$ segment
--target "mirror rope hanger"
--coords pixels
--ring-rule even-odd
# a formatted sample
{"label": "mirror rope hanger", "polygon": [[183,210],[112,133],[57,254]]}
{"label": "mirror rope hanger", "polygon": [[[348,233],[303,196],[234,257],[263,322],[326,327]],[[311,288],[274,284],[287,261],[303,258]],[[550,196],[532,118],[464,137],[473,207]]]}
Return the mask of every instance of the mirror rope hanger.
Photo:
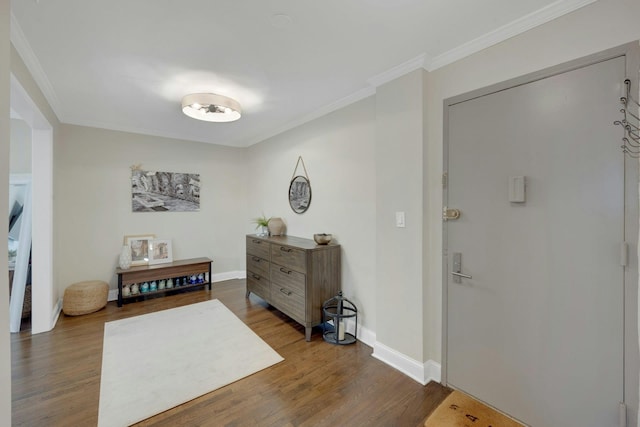
{"label": "mirror rope hanger", "polygon": [[300,163],[302,162],[302,168],[303,166],[305,176],[308,182],[310,183],[310,179],[307,172],[302,156],[299,156],[295,167],[293,173],[291,180],[293,180],[296,176],[296,172]]}
{"label": "mirror rope hanger", "polygon": [[631,83],[630,79],[625,79],[624,84],[626,88],[625,92],[626,96],[621,97],[620,101],[623,106],[620,110],[623,116],[622,120],[618,120],[614,121],[614,125],[618,125],[622,127],[624,131],[624,134],[622,138],[623,144],[621,147],[623,152],[627,155],[633,158],[640,158],[640,118],[630,110],[634,109],[637,111],[640,104],[631,95]]}

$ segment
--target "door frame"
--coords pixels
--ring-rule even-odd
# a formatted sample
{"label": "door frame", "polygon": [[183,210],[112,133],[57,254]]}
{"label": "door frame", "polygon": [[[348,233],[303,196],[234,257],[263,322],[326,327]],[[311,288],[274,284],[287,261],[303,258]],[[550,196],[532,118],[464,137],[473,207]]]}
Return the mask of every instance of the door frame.
{"label": "door frame", "polygon": [[[627,417],[631,425],[636,425],[639,406],[640,358],[638,320],[638,232],[639,222],[638,191],[640,187],[639,174],[639,160],[624,155],[625,167],[625,213],[624,238],[628,245],[628,256],[627,265],[624,269],[624,339],[623,396],[628,409]],[[631,91],[637,98],[639,93],[638,83],[640,68],[640,45],[635,41],[591,55],[554,66],[443,100],[443,207],[448,207],[448,193],[447,180],[449,156],[449,108],[456,104],[561,74],[615,58],[625,56],[626,76],[631,79]],[[448,221],[442,220],[442,330],[441,383],[446,386],[450,386],[447,381],[448,293],[449,274],[448,251]],[[611,141],[612,144],[620,145],[622,141]]]}
{"label": "door frame", "polygon": [[[54,288],[53,241],[53,127],[14,74],[10,73],[10,106],[12,118],[23,119],[31,129],[32,165],[31,175],[32,179],[31,196],[32,208],[32,308],[31,335],[49,331],[54,327],[60,312],[61,303]],[[19,322],[16,329],[14,325],[10,332],[18,332],[20,327]]]}

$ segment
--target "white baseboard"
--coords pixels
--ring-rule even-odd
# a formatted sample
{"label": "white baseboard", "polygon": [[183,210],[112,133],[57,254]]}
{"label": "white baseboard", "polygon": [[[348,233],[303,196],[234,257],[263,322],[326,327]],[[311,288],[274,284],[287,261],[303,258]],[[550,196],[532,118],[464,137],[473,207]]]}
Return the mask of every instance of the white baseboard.
{"label": "white baseboard", "polygon": [[[345,330],[346,332],[357,336],[357,340],[370,347],[373,347],[375,340],[375,333],[359,324],[358,327],[357,334],[356,335],[355,327],[355,320],[348,318],[345,321]],[[333,321],[328,319],[327,323],[332,325]]]}
{"label": "white baseboard", "polygon": [[62,305],[63,301],[62,298],[59,298],[56,304],[53,309],[51,323],[51,329],[53,329],[56,325],[62,310]]}
{"label": "white baseboard", "polygon": [[229,272],[228,272],[212,274],[212,283],[218,282],[235,279],[242,279],[246,278],[246,271],[231,271]]}
{"label": "white baseboard", "polygon": [[[362,326],[363,325],[358,325],[357,337],[358,341],[360,341],[368,346],[373,348],[376,341],[376,337],[375,333],[367,328]],[[353,334],[355,331],[355,322],[350,319],[346,319],[346,331]]]}
{"label": "white baseboard", "polygon": [[434,381],[440,383],[441,381],[441,365],[433,360],[429,360],[424,363],[425,379],[425,384],[431,381]]}
{"label": "white baseboard", "polygon": [[110,289],[108,293],[108,301],[114,301],[118,299],[118,289]]}
{"label": "white baseboard", "polygon": [[383,344],[376,342],[373,347],[374,349],[372,356],[379,360],[396,369],[423,385],[433,380],[439,382],[441,377],[441,365],[432,360],[422,363],[415,360]]}

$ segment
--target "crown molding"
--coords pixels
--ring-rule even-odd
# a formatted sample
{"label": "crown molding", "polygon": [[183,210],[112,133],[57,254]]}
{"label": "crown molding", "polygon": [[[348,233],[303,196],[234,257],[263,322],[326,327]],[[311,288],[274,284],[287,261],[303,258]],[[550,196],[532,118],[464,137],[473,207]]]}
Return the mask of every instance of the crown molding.
{"label": "crown molding", "polygon": [[[551,4],[448,51],[434,57],[424,53],[418,56],[366,80],[367,87],[318,109],[307,115],[255,137],[241,140],[230,146],[245,147],[253,145],[354,103],[375,94],[377,87],[420,68],[433,71],[499,43],[595,2],[597,0],[559,0]],[[92,123],[65,115],[53,88],[14,15],[11,12],[11,41],[21,57],[60,122],[85,126],[92,126],[101,128],[181,139],[186,137],[146,129],[120,128],[111,126],[105,123]],[[192,139],[195,141],[213,143],[199,139]]]}
{"label": "crown molding", "polygon": [[559,0],[549,5],[494,30],[435,57],[426,65],[427,71],[433,71],[492,46],[525,32],[531,29],[551,21],[559,17],[595,2],[597,0]]}
{"label": "crown molding", "polygon": [[426,68],[426,64],[428,64],[433,60],[425,53],[420,55],[377,75],[368,79],[367,83],[373,87],[377,87],[388,82],[396,79],[404,75],[421,68]]}
{"label": "crown molding", "polygon": [[307,115],[286,124],[280,127],[271,130],[262,134],[258,137],[252,139],[248,139],[242,146],[247,147],[265,141],[270,138],[285,132],[306,123],[338,110],[375,94],[375,88],[370,86],[320,108]]}
{"label": "crown molding", "polygon": [[10,38],[11,42],[16,49],[36,83],[42,92],[50,106],[58,118],[63,123],[64,119],[63,111],[53,88],[40,63],[27,40],[18,22],[13,13],[11,13],[10,32]]}

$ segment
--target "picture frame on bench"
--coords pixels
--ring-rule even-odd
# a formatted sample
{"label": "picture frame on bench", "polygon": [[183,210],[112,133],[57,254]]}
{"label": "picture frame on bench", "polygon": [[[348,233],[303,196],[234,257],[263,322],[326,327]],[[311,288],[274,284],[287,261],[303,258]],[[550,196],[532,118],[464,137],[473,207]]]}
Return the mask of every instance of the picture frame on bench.
{"label": "picture frame on bench", "polygon": [[173,262],[172,243],[171,239],[154,239],[149,242],[149,265],[160,264],[165,263],[169,263]]}
{"label": "picture frame on bench", "polygon": [[145,235],[128,235],[124,236],[124,244],[130,247],[131,252],[132,266],[149,265],[149,243],[156,238],[155,234],[147,234]]}

